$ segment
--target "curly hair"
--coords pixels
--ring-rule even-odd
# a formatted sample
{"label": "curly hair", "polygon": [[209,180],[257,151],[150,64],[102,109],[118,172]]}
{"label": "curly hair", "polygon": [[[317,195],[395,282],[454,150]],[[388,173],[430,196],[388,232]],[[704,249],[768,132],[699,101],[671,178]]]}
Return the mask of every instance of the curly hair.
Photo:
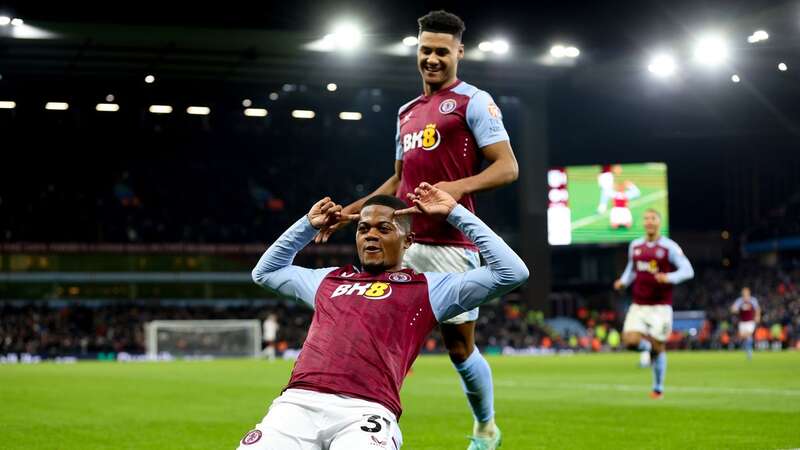
{"label": "curly hair", "polygon": [[424,31],[452,34],[456,39],[461,40],[462,35],[466,28],[462,19],[455,14],[442,10],[432,11],[418,19],[419,29],[420,33]]}

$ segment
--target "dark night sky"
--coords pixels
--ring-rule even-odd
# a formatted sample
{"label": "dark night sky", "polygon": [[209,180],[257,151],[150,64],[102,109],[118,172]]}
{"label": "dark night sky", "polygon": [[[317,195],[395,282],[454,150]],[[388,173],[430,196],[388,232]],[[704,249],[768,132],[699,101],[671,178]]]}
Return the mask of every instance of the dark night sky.
{"label": "dark night sky", "polygon": [[[738,0],[538,1],[519,5],[509,2],[454,2],[296,1],[229,2],[201,7],[165,5],[170,2],[62,2],[49,4],[31,1],[0,3],[0,13],[24,18],[29,24],[37,21],[282,30],[321,35],[339,18],[356,17],[369,35],[388,42],[416,32],[416,18],[430,10],[443,8],[461,15],[467,24],[465,43],[470,47],[487,38],[505,37],[515,46],[526,46],[526,54],[543,53],[557,40],[576,44],[582,51],[578,66],[566,72],[550,86],[549,126],[550,158],[553,165],[617,161],[665,161],[670,164],[671,190],[685,191],[684,198],[715,198],[697,214],[688,214],[697,206],[687,201],[676,205],[675,224],[688,229],[728,225],[749,210],[738,205],[762,193],[757,213],[783,201],[778,195],[765,195],[776,180],[793,190],[797,179],[790,170],[798,165],[800,114],[798,70],[780,73],[776,69],[777,61],[784,60],[793,68],[800,66],[800,2]],[[674,83],[660,83],[644,71],[647,52],[661,45],[676,48],[687,59],[693,36],[711,29],[728,33],[735,53],[731,66],[713,76],[687,67]],[[749,33],[762,28],[770,32],[769,42],[752,47],[743,40]],[[738,172],[754,177],[737,184],[729,181]],[[728,78],[735,70],[745,81],[735,86]],[[732,196],[737,189],[746,193]]]}
{"label": "dark night sky", "polygon": [[67,2],[11,1],[0,5],[0,10],[30,20],[162,25],[272,29],[304,31],[326,28],[332,19],[347,16],[358,17],[370,33],[404,35],[415,31],[415,18],[432,9],[444,8],[461,15],[467,23],[466,41],[479,40],[492,35],[504,35],[513,43],[547,47],[552,40],[561,38],[575,41],[580,47],[604,52],[625,51],[665,39],[673,39],[708,26],[729,28],[764,19],[763,27],[799,32],[800,6],[794,2],[755,0],[708,0],[704,1],[662,0],[615,1],[611,0],[579,1],[571,0],[528,2],[522,5],[511,2],[398,2],[354,0],[346,1],[300,1],[227,2],[197,7],[181,1],[181,6],[165,6],[163,2]]}

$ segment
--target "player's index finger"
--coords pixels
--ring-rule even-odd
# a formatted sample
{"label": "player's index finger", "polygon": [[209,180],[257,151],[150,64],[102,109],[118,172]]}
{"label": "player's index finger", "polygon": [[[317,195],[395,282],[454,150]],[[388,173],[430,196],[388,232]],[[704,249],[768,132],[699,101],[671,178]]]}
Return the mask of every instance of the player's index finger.
{"label": "player's index finger", "polygon": [[395,216],[399,216],[412,214],[416,214],[422,212],[416,207],[411,207],[399,210],[395,210],[394,215]]}

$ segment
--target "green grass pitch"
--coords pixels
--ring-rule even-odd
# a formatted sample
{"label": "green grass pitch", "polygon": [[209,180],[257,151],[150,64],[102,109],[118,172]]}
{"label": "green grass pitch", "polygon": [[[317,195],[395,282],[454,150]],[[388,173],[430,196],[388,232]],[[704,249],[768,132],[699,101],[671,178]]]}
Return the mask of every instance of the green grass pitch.
{"label": "green grass pitch", "polygon": [[[555,357],[489,357],[495,376],[497,420],[505,435],[504,449],[581,449],[800,448],[800,352],[759,353],[748,363],[742,353],[670,352],[665,399],[656,402],[647,397],[651,379],[650,369],[636,369],[637,355],[632,353],[580,355]],[[234,449],[239,439],[265,414],[267,407],[288,378],[292,363],[249,360],[221,360],[204,362],[41,364],[0,366],[0,449]],[[418,360],[403,389],[404,414],[400,423],[405,439],[404,450],[466,449],[471,420],[456,374],[445,356],[428,356]]]}
{"label": "green grass pitch", "polygon": [[624,164],[622,173],[615,177],[615,182],[632,181],[641,191],[641,196],[630,201],[629,205],[634,221],[631,229],[620,228],[612,229],[609,223],[609,213],[612,207],[612,200],[607,203],[607,211],[603,214],[598,214],[597,210],[600,194],[597,178],[602,166],[582,166],[568,167],[568,187],[572,229],[572,243],[628,242],[645,234],[641,219],[646,209],[653,208],[662,213],[662,234],[669,236],[669,227],[667,181],[667,166],[662,163],[647,163],[645,164]]}

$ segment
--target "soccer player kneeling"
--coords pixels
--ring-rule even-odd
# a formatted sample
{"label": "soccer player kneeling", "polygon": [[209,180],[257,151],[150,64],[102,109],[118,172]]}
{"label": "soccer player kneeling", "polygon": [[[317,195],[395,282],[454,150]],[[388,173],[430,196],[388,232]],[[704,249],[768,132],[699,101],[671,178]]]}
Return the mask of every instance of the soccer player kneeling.
{"label": "soccer player kneeling", "polygon": [[[527,280],[530,272],[511,248],[479,219],[445,192],[422,182],[409,197],[415,206],[410,208],[397,197],[380,195],[368,199],[358,215],[343,215],[341,206],[326,198],[316,203],[307,215],[296,222],[266,251],[253,271],[253,278],[256,283],[283,296],[305,302],[315,309],[308,335],[284,393],[274,400],[264,419],[240,441],[239,449],[278,450],[328,449],[333,450],[399,449],[403,443],[398,424],[401,411],[399,391],[429,332],[440,322],[470,310],[489,300],[512,290]],[[488,265],[462,273],[417,272],[400,268],[404,253],[412,245],[411,214],[443,217],[467,236],[480,250]],[[291,265],[295,255],[313,239],[320,228],[345,220],[357,220],[356,245],[361,265],[312,269]]]}

